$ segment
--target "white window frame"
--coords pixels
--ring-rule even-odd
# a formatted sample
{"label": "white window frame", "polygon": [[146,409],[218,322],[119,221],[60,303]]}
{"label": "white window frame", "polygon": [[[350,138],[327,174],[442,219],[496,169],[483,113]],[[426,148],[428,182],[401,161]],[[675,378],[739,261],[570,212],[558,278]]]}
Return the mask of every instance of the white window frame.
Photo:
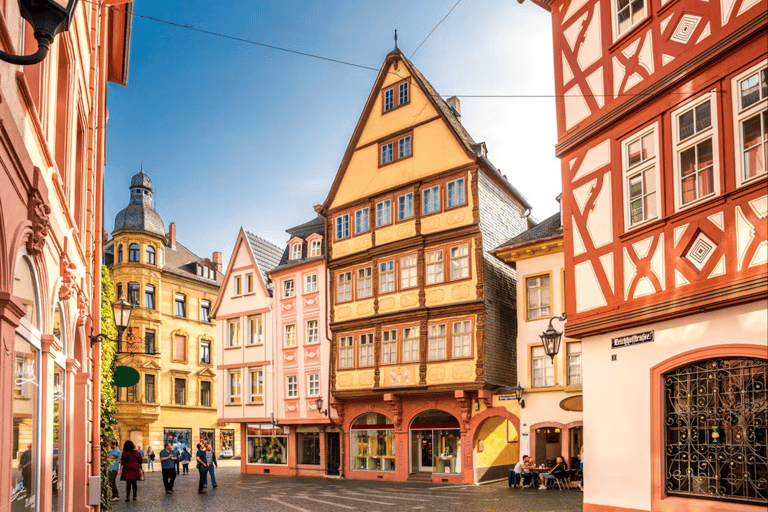
{"label": "white window frame", "polygon": [[391,328],[391,330],[382,330],[381,359],[381,364],[395,364],[398,362],[397,353],[397,330]]}
{"label": "white window frame", "polygon": [[338,303],[352,301],[352,275],[351,271],[346,271],[337,273],[337,285],[336,302]]}
{"label": "white window frame", "polygon": [[347,238],[350,236],[349,227],[349,213],[344,214],[340,215],[335,218],[335,230],[336,240],[339,240]]}
{"label": "white window frame", "polygon": [[[227,347],[239,347],[241,343],[240,342],[240,318],[232,319],[227,321]],[[233,326],[236,326],[236,328],[233,332]]]}
{"label": "white window frame", "polygon": [[[525,306],[525,313],[527,321],[550,317],[553,310],[552,297],[552,277],[549,273],[536,275],[525,276],[524,280]],[[538,306],[532,308],[529,291],[535,291],[539,299]],[[538,280],[538,286],[529,287],[529,281]],[[548,282],[546,286],[543,285],[541,280],[546,278]],[[530,313],[534,309],[538,311],[535,316]],[[547,308],[547,311],[542,313],[543,308]],[[544,304],[544,299],[546,299],[547,304]]]}
{"label": "white window frame", "polygon": [[291,247],[291,255],[290,259],[292,260],[301,259],[302,255],[302,243],[294,243]]}
{"label": "white window frame", "polygon": [[[619,0],[611,0],[611,14],[613,37],[614,42],[621,38],[626,34],[632,31],[632,29],[648,18],[649,14],[648,3],[649,5],[649,0],[643,0],[643,12],[642,16],[633,22],[631,20],[631,10],[630,11],[630,25],[624,30],[620,32],[619,28],[618,17],[619,10],[617,4]],[[631,9],[631,1],[626,5]]]}
{"label": "white window frame", "polygon": [[457,321],[452,323],[452,337],[451,342],[453,359],[467,358],[472,356],[472,330],[471,321],[467,320],[462,321]]}
{"label": "white window frame", "polygon": [[310,257],[314,257],[321,256],[322,250],[322,240],[316,239],[311,241]]}
{"label": "white window frame", "polygon": [[[567,385],[582,385],[583,372],[582,357],[582,350],[583,348],[581,342],[565,342],[567,359],[566,363],[567,381]],[[574,347],[578,347],[578,352],[571,352]]]}
{"label": "white window frame", "polygon": [[370,216],[369,207],[365,207],[355,211],[355,226],[354,233],[358,234],[366,232],[370,229]]}
{"label": "white window frame", "polygon": [[380,165],[384,165],[393,162],[395,154],[394,151],[394,141],[390,141],[380,145]]}
{"label": "white window frame", "polygon": [[252,293],[253,291],[253,273],[248,273],[245,275],[246,279],[246,293]]}
{"label": "white window frame", "polygon": [[406,135],[405,136],[398,138],[398,153],[397,160],[411,156],[412,152],[412,135]]}
{"label": "white window frame", "polygon": [[364,267],[357,270],[357,299],[367,298],[373,296],[372,279],[372,267],[368,266],[369,267]]}
{"label": "white window frame", "polygon": [[[449,251],[450,259],[450,281],[465,279],[470,276],[469,269],[469,244],[462,244],[456,246],[450,247]],[[458,251],[456,255],[453,254],[456,249]]]}
{"label": "white window frame", "polygon": [[400,258],[399,262],[400,278],[400,289],[402,290],[416,287],[418,285],[417,276],[417,267],[418,263],[416,254],[411,254]]}
{"label": "white window frame", "polygon": [[398,106],[405,104],[409,102],[409,81],[403,81],[398,86]]}
{"label": "white window frame", "polygon": [[263,342],[263,336],[264,324],[262,315],[252,315],[247,318],[248,322],[248,326],[249,334],[248,338],[247,345],[261,345]]}
{"label": "white window frame", "polygon": [[389,88],[384,91],[383,105],[383,111],[386,112],[393,110],[395,107],[395,94],[394,87]]}
{"label": "white window frame", "polygon": [[317,273],[312,273],[305,275],[304,286],[304,293],[306,294],[313,293],[317,292]]}
{"label": "white window frame", "polygon": [[[264,371],[263,367],[258,367],[256,368],[249,368],[249,403],[264,403]],[[260,393],[258,392],[254,393],[254,381],[258,384],[256,389],[260,389]]]}
{"label": "white window frame", "polygon": [[235,276],[234,279],[234,291],[233,295],[238,296],[242,295],[242,276]]}
{"label": "white window frame", "polygon": [[[741,103],[741,99],[740,82],[755,74],[758,74],[758,92],[760,84],[760,71],[768,67],[768,58],[755,65],[733,78],[731,82],[734,126],[734,135],[736,166],[736,186],[738,187],[764,177],[768,168],[768,156],[766,156],[764,151],[763,173],[757,174],[753,177],[749,178],[744,177],[745,168],[744,165],[743,136],[742,123],[745,119],[754,117],[761,114],[768,109],[768,98],[763,98],[746,108],[742,108]],[[768,144],[767,141],[762,144]]]}
{"label": "white window frame", "polygon": [[443,283],[444,281],[444,268],[443,249],[438,249],[440,250],[429,251],[425,253],[426,279],[426,284],[429,285]]}
{"label": "white window frame", "polygon": [[[435,186],[427,187],[422,190],[422,214],[427,215],[437,213],[441,211],[441,200],[440,193],[441,195],[440,185],[433,185]],[[431,197],[429,201],[426,198],[428,192]]]}
{"label": "white window frame", "polygon": [[[621,143],[623,178],[623,187],[624,201],[623,206],[625,231],[629,231],[661,217],[661,186],[659,146],[659,124],[656,122],[636,132],[625,139]],[[651,173],[655,182],[654,201],[656,212],[652,217],[644,210],[644,219],[632,225],[630,189],[630,180],[639,174]],[[651,135],[655,151],[653,156],[634,165],[629,168],[629,146],[633,143],[644,138]],[[644,189],[643,198],[650,194]]]}
{"label": "white window frame", "polygon": [[354,368],[354,351],[353,336],[339,336],[339,369],[349,369]]}
{"label": "white window frame", "polygon": [[298,399],[299,397],[298,384],[298,380],[297,375],[287,375],[286,378],[286,399]]}
{"label": "white window frame", "polygon": [[555,375],[554,364],[551,358],[545,352],[543,346],[538,345],[531,347],[530,351],[531,363],[531,387],[538,388],[551,387],[555,385]]}
{"label": "white window frame", "polygon": [[404,363],[413,363],[419,361],[420,332],[419,327],[405,327],[403,330],[403,338],[402,361]]}
{"label": "white window frame", "polygon": [[[233,370],[228,370],[227,389],[227,401],[231,404],[240,404],[242,401],[242,373],[240,369],[235,369]],[[237,381],[237,386],[235,390],[235,380]],[[237,379],[233,378],[237,376]]]}
{"label": "white window frame", "polygon": [[395,281],[394,260],[388,260],[377,263],[379,264],[379,288],[378,290],[379,294],[386,293],[390,293],[395,291]]}
{"label": "white window frame", "polygon": [[410,219],[414,217],[414,207],[413,192],[409,192],[398,196],[397,201],[398,210],[397,213],[397,220],[402,221]]}
{"label": "white window frame", "polygon": [[294,279],[290,278],[283,281],[283,298],[291,298],[295,297],[295,290]]}
{"label": "white window frame", "polygon": [[320,396],[320,376],[318,372],[307,373],[307,397],[316,397]]}
{"label": "white window frame", "polygon": [[[676,109],[671,113],[673,137],[674,198],[676,211],[683,210],[720,195],[720,178],[718,124],[718,110],[717,92],[710,92],[700,96]],[[712,138],[712,155],[713,161],[712,165],[713,193],[701,197],[682,205],[682,195],[680,159],[681,152],[697,145],[708,138]],[[678,121],[679,115],[702,104],[706,101],[710,101],[710,115],[711,123],[710,127],[697,133],[683,141],[679,141],[679,125]]]}
{"label": "white window frame", "polygon": [[284,325],[284,348],[293,348],[297,346],[296,333],[296,324],[294,323]]}
{"label": "white window frame", "polygon": [[440,324],[430,324],[428,327],[428,343],[427,360],[430,361],[447,360],[447,324],[442,323]]}
{"label": "white window frame", "polygon": [[359,336],[358,365],[359,368],[368,367],[374,367],[374,350],[373,333],[366,333]]}
{"label": "white window frame", "polygon": [[446,184],[447,196],[446,200],[447,208],[455,207],[467,204],[465,180],[463,177],[458,179],[450,181]]}
{"label": "white window frame", "polygon": [[376,203],[376,223],[377,227],[379,227],[391,224],[392,220],[391,209],[391,199],[386,199]]}
{"label": "white window frame", "polygon": [[306,320],[306,339],[305,343],[309,345],[319,343],[319,322],[316,318],[312,320]]}

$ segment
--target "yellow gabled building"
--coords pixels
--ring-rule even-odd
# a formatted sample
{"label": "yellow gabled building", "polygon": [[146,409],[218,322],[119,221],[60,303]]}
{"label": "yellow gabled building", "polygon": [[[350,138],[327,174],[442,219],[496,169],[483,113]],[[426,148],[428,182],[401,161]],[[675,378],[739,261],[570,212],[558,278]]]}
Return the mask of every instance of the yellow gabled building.
{"label": "yellow gabled building", "polygon": [[515,272],[487,252],[528,228],[529,203],[488,160],[485,143],[476,143],[461,124],[458,98],[443,99],[397,47],[385,59],[326,200],[316,208],[327,219],[328,267],[331,281],[332,381],[333,406],[342,422],[342,473],[353,478],[472,483],[505,476],[518,457],[519,409],[516,402],[493,394],[516,383]]}
{"label": "yellow gabled building", "polygon": [[171,223],[166,234],[161,218],[152,207],[152,183],[143,169],[131,178],[129,205],[116,215],[112,239],[106,244],[107,262],[118,296],[122,295],[135,306],[128,329],[119,348],[118,363],[133,367],[141,373],[139,383],[129,388],[117,388],[119,435],[121,442],[129,438],[146,450],[149,443],[157,453],[167,438],[175,444],[194,446],[200,438],[209,437],[213,442],[218,457],[236,456],[236,430],[228,424],[218,424],[216,408],[216,327],[211,315],[211,309],[218,296],[223,276],[221,272],[221,253],[215,252],[211,259],[198,257],[177,241],[175,224]]}

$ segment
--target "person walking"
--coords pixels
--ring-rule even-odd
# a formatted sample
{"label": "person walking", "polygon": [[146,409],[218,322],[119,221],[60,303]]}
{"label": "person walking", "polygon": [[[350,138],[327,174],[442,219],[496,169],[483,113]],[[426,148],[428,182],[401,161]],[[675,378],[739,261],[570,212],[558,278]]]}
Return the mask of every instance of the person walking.
{"label": "person walking", "polygon": [[143,475],[141,454],[137,451],[135,445],[131,440],[127,440],[124,444],[124,446],[120,461],[120,466],[121,480],[126,481],[126,502],[130,501],[130,496],[131,488],[133,491],[133,501],[137,501],[137,482]]}
{"label": "person walking", "polygon": [[208,471],[210,475],[211,482],[213,489],[217,488],[217,483],[215,475],[215,469],[217,466],[217,461],[210,442],[206,442],[205,449],[206,447],[206,459],[208,467]]}
{"label": "person walking", "polygon": [[154,463],[156,455],[153,450],[152,446],[150,445],[149,444],[146,454],[148,466],[148,469],[154,472]]}
{"label": "person walking", "polygon": [[145,453],[141,446],[142,445],[137,445],[136,449],[140,454],[142,458],[142,462],[145,457]]}
{"label": "person walking", "polygon": [[174,456],[174,466],[176,474],[177,475],[181,474],[180,473],[180,464],[179,460],[180,452],[178,449],[178,445],[174,443],[172,451]]}
{"label": "person walking", "polygon": [[199,481],[198,494],[206,494],[204,488],[207,482],[208,466],[206,452],[202,447],[203,446],[198,442],[196,456],[197,468],[199,472]]}
{"label": "person walking", "polygon": [[191,454],[188,452],[186,447],[184,447],[180,455],[180,459],[182,467],[182,475],[189,475],[189,464],[191,460]]}
{"label": "person walking", "polygon": [[122,453],[118,447],[117,441],[112,441],[111,445],[111,449],[109,453],[109,459],[113,461],[110,467],[109,476],[109,481],[112,493],[111,501],[119,501],[119,491],[116,482]]}
{"label": "person walking", "polygon": [[163,450],[159,453],[161,465],[162,476],[166,494],[174,493],[173,489],[176,476],[175,465],[176,463],[173,449],[170,442],[166,442]]}

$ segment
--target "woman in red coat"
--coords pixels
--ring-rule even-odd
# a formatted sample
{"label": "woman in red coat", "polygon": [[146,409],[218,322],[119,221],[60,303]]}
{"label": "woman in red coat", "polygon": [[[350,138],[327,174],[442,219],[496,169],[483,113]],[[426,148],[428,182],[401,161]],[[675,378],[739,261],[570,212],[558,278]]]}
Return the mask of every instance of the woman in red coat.
{"label": "woman in red coat", "polygon": [[130,492],[133,488],[133,500],[136,501],[137,497],[137,482],[141,477],[143,473],[142,466],[142,456],[136,449],[134,444],[130,439],[125,442],[120,462],[121,466],[121,480],[126,480],[126,501],[130,501]]}

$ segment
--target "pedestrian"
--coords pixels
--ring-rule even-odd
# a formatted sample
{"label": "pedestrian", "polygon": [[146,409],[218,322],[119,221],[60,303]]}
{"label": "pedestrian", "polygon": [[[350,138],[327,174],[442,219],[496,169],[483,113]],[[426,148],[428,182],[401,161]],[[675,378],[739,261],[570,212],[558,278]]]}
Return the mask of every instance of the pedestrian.
{"label": "pedestrian", "polygon": [[189,475],[189,464],[191,460],[191,455],[185,446],[180,456],[180,460],[182,465],[182,475]]}
{"label": "pedestrian", "polygon": [[206,442],[206,459],[208,467],[208,470],[210,474],[211,482],[213,489],[217,488],[217,483],[215,475],[215,469],[217,466],[217,461],[210,442]]}
{"label": "pedestrian", "polygon": [[154,463],[156,455],[153,450],[152,446],[150,445],[149,444],[147,451],[147,453],[148,469],[154,472]]}
{"label": "pedestrian", "polygon": [[136,447],[142,458],[142,462],[145,457],[145,453],[141,446],[142,445],[137,445],[137,447]]}
{"label": "pedestrian", "polygon": [[124,446],[120,461],[120,467],[121,480],[126,481],[126,502],[130,501],[130,492],[133,488],[133,501],[137,501],[137,481],[143,477],[142,463],[142,459],[134,444],[131,440],[127,440],[124,444]]}
{"label": "pedestrian", "polygon": [[27,501],[31,499],[33,488],[33,484],[31,476],[32,472],[33,457],[32,456],[32,444],[29,443],[26,450],[22,453],[19,462],[19,468],[21,471],[24,488],[24,496]]}
{"label": "pedestrian", "polygon": [[166,494],[170,494],[174,492],[173,489],[176,476],[175,465],[175,457],[170,442],[166,442],[163,450],[159,453],[161,465],[162,476]]}
{"label": "pedestrian", "polygon": [[581,473],[582,479],[580,483],[578,485],[579,490],[583,492],[584,482],[584,472],[583,474],[584,466],[584,449],[583,444],[582,446],[579,453],[579,461],[580,459],[579,468]]}
{"label": "pedestrian", "polygon": [[203,446],[198,442],[196,456],[197,468],[199,472],[199,481],[198,494],[206,494],[204,488],[207,482],[208,468],[206,452],[202,447]]}
{"label": "pedestrian", "polygon": [[180,464],[179,459],[180,453],[178,449],[178,445],[174,444],[172,449],[174,457],[174,466],[176,474],[177,475],[181,474],[180,473]]}
{"label": "pedestrian", "polygon": [[119,491],[116,482],[120,464],[121,454],[117,441],[112,441],[111,445],[111,449],[109,453],[109,458],[112,462],[109,473],[109,480],[112,493],[111,501],[119,501]]}

